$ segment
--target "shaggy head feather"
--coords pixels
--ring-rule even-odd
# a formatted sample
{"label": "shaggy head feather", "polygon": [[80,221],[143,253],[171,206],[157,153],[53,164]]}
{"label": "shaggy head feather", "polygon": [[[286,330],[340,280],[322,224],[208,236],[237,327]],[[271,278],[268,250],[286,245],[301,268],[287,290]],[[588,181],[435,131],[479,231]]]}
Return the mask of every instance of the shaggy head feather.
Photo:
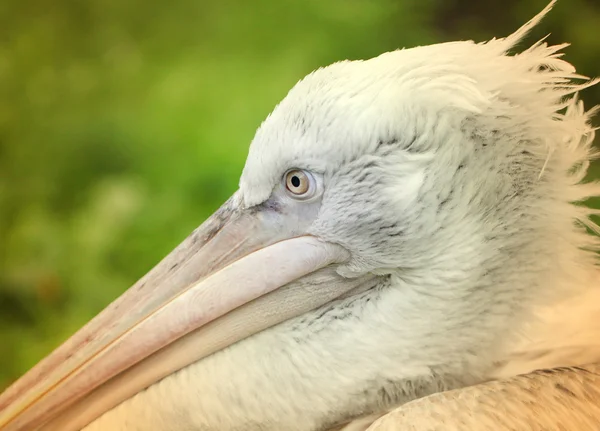
{"label": "shaggy head feather", "polygon": [[478,44],[468,41],[447,43],[394,51],[366,61],[345,61],[317,70],[299,82],[260,127],[252,143],[240,185],[247,207],[267,201],[287,168],[304,168],[324,175],[325,197],[311,231],[323,239],[340,243],[353,253],[354,261],[340,272],[350,276],[370,271],[404,273],[416,269],[448,271],[450,267],[483,272],[468,276],[479,281],[490,270],[484,260],[497,266],[508,262],[498,256],[527,247],[523,253],[539,260],[537,252],[560,249],[562,255],[548,259],[549,266],[569,255],[553,242],[566,241],[575,261],[582,257],[573,249],[597,247],[597,241],[580,233],[576,227],[566,230],[576,219],[593,228],[587,208],[570,205],[600,192],[597,185],[580,185],[592,156],[593,129],[576,92],[597,82],[577,75],[573,66],[559,57],[566,44],[551,47],[541,41],[517,55],[507,54],[550,9],[553,3],[511,36]]}

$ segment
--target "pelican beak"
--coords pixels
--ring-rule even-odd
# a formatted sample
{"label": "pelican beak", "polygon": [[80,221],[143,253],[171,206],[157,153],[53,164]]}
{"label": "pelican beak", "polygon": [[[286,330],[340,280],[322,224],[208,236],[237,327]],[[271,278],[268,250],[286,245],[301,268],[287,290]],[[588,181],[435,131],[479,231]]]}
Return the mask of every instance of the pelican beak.
{"label": "pelican beak", "polygon": [[[111,408],[168,375],[212,353],[255,333],[328,302],[359,286],[364,280],[341,279],[331,265],[347,260],[349,254],[340,247],[294,231],[275,206],[242,209],[241,199],[237,193],[144,277],[0,396],[0,431],[58,430],[63,431],[80,429]],[[317,289],[326,282],[328,289]]]}

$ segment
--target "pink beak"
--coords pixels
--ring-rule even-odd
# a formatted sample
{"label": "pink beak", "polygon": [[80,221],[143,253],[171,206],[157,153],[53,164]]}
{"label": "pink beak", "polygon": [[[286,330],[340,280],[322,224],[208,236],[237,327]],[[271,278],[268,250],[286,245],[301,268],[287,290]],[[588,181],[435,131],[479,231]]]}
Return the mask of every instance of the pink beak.
{"label": "pink beak", "polygon": [[[0,396],[0,431],[58,430],[65,431],[80,429],[124,400],[172,373],[248,336],[328,302],[358,286],[361,280],[342,282],[330,265],[348,260],[348,253],[339,246],[323,242],[312,236],[304,235],[286,227],[286,217],[272,207],[242,209],[240,194],[236,194],[151,271],[68,340],[15,383]],[[327,279],[329,289],[307,289],[302,280],[304,276],[312,277],[311,287]]]}

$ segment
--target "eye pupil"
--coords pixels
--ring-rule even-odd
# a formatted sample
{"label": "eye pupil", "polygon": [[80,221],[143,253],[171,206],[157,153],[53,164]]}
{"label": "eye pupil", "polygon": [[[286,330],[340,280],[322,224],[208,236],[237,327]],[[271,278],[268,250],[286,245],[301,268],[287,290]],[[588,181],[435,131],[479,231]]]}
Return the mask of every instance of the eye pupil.
{"label": "eye pupil", "polygon": [[306,199],[312,196],[316,189],[315,180],[309,172],[299,169],[294,169],[289,171],[284,175],[283,182],[288,192],[296,199]]}

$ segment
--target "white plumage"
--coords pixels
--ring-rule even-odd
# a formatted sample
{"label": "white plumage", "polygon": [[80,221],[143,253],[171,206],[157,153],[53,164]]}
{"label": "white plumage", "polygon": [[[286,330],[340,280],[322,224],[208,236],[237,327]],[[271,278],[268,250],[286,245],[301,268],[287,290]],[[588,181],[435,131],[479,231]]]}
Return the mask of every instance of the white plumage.
{"label": "white plumage", "polygon": [[[377,277],[375,287],[346,296],[266,330],[179,370],[116,407],[88,426],[85,431],[248,430],[324,430],[366,416],[369,422],[402,404],[435,393],[504,378],[513,407],[507,409],[519,424],[518,398],[537,377],[516,381],[513,376],[540,368],[600,362],[600,288],[595,264],[598,239],[585,233],[583,225],[597,229],[588,218],[592,210],[572,203],[600,194],[597,183],[581,184],[592,156],[593,128],[576,92],[595,83],[576,74],[572,65],[560,58],[562,47],[538,43],[516,55],[507,55],[552,5],[511,36],[482,43],[454,42],[390,52],[366,61],[344,61],[315,71],[298,83],[259,128],[251,146],[237,195],[245,208],[265,208],[286,218],[293,235],[310,235],[348,250],[350,259],[334,267],[338,278]],[[465,412],[477,403],[455,404],[474,394],[490,395],[489,384],[443,395],[450,403],[437,402],[440,395],[408,404],[376,423],[374,430],[396,429],[404,415],[415,429],[435,429],[436,412]],[[307,200],[293,200],[286,194],[280,178],[293,167],[313,174],[320,194]],[[470,429],[488,429],[483,419]],[[440,415],[447,423],[457,415]]]}
{"label": "white plumage", "polygon": [[[239,187],[247,206],[259,205],[276,193],[281,173],[294,166],[322,174],[325,190],[318,216],[310,226],[310,234],[340,244],[352,253],[352,261],[338,269],[346,277],[371,272],[388,277],[376,289],[332,304],[261,333],[182,370],[121,405],[88,429],[101,430],[135,419],[138,429],[267,429],[316,430],[441,390],[473,384],[498,376],[510,376],[543,367],[586,363],[600,359],[600,297],[593,254],[583,249],[597,247],[597,240],[584,232],[574,220],[589,224],[587,208],[570,204],[600,192],[596,184],[581,185],[591,154],[592,131],[588,115],[573,94],[593,82],[580,78],[570,64],[559,58],[562,47],[538,43],[515,56],[506,55],[540,18],[541,14],[513,35],[482,44],[456,42],[390,52],[368,61],[343,62],[318,70],[297,84],[257,131]],[[567,301],[569,305],[549,317],[557,301]],[[538,308],[549,307],[541,321],[535,321]],[[585,294],[584,301],[569,298]]]}

